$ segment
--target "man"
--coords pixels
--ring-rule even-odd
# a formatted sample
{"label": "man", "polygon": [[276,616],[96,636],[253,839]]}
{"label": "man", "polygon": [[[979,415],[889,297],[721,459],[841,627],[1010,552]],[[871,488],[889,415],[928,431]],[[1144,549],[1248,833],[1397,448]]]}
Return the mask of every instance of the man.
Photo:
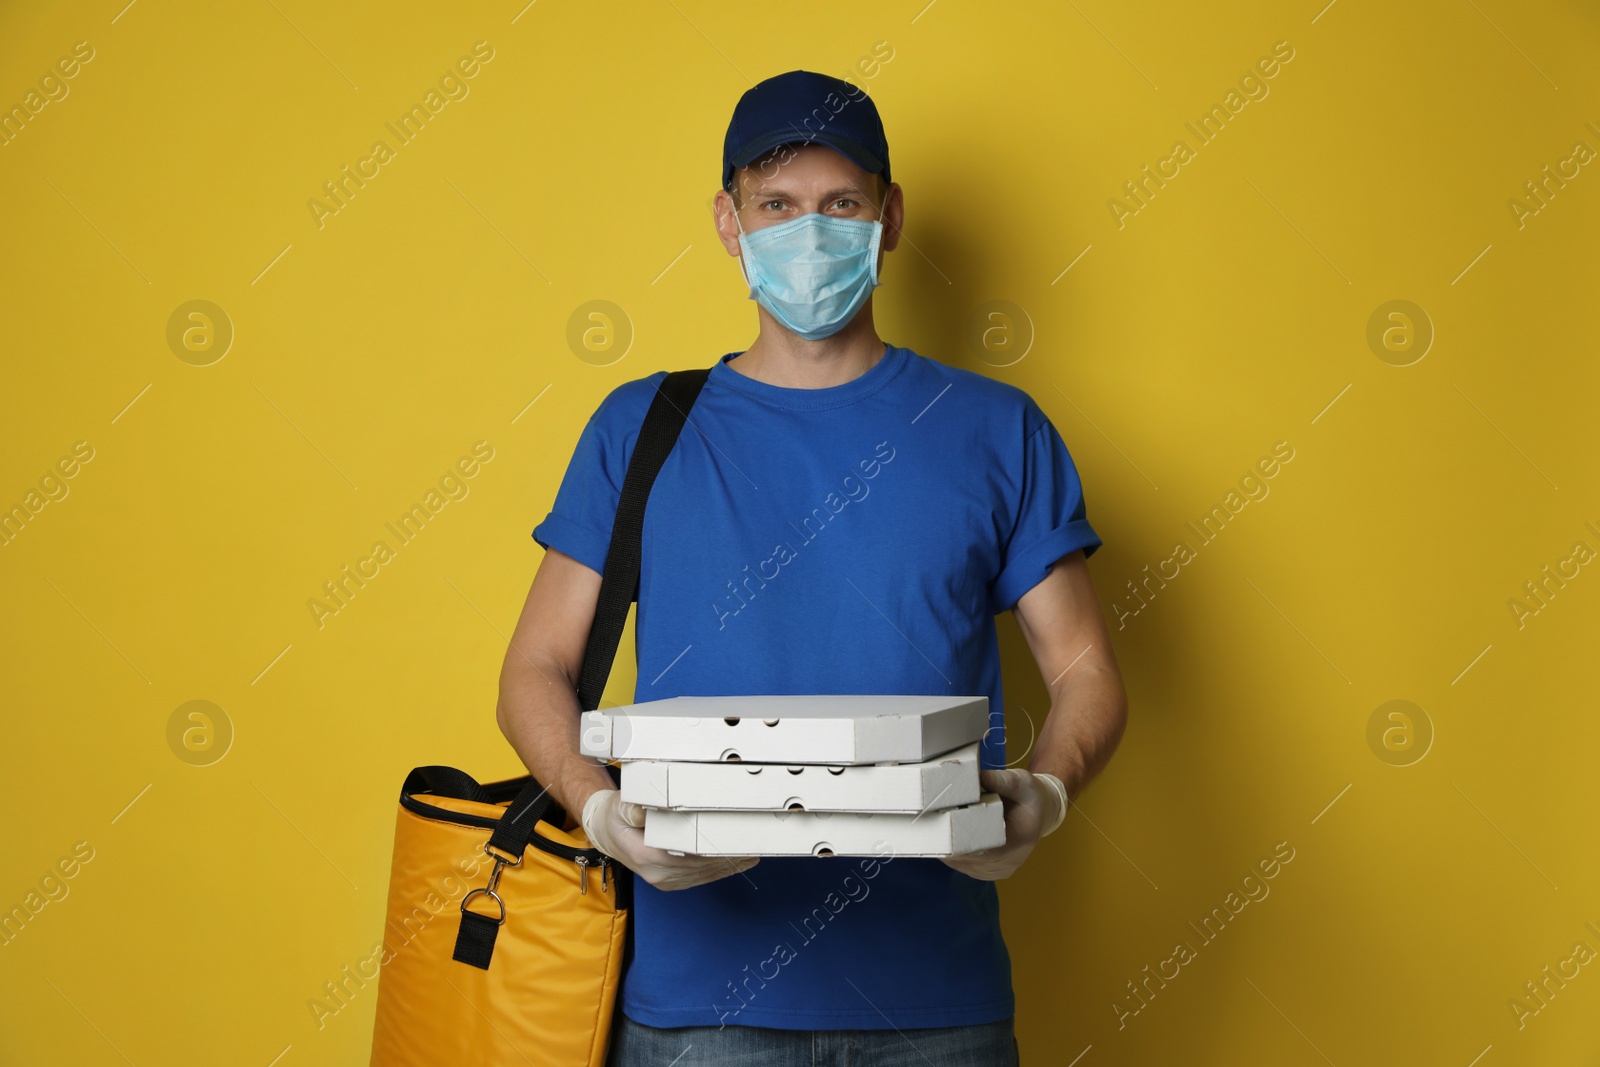
{"label": "man", "polygon": [[[584,427],[553,507],[532,535],[546,550],[504,662],[498,715],[502,730],[531,770],[582,823],[592,842],[635,872],[634,912],[612,1044],[611,1064],[955,1064],[984,1066],[1016,1063],[1009,953],[1001,937],[995,880],[1012,875],[1111,756],[1126,721],[1125,693],[1085,560],[1102,543],[1088,522],[1077,470],[1052,423],[1022,390],[885,343],[875,333],[871,295],[885,254],[899,245],[905,210],[875,103],[859,88],[823,75],[796,70],[761,82],[739,100],[727,133],[715,225],[758,305],[759,334],[747,350],[718,360],[653,488],[645,524],[636,631],[638,701],[678,696],[798,693],[988,695],[992,725],[981,746],[981,785],[1005,798],[1006,844],[984,852],[941,859],[892,856],[723,858],[672,855],[642,844],[645,809],[622,803],[604,766],[579,755],[579,710],[575,688],[630,451],[663,371],[615,387]],[[1008,768],[995,614],[1012,610],[1053,697],[1026,768]]]}

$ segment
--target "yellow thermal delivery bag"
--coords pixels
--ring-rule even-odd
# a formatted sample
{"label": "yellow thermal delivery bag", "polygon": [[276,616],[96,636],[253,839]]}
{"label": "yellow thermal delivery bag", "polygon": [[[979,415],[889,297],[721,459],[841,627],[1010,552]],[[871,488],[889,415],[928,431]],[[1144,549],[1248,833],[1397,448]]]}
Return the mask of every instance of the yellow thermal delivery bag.
{"label": "yellow thermal delivery bag", "polygon": [[[429,1067],[468,1062],[481,1067],[602,1067],[623,965],[633,873],[590,845],[581,828],[566,831],[567,813],[531,775],[485,785],[452,767],[431,766],[414,768],[401,786],[370,1067]],[[581,712],[597,710],[639,582],[644,514],[649,491],[708,375],[708,368],[669,372],[659,385],[630,455],[576,691]],[[441,889],[446,900],[460,899],[459,910],[440,906]],[[620,781],[620,768],[608,767],[613,782]]]}
{"label": "yellow thermal delivery bag", "polygon": [[[520,827],[502,826],[531,777],[481,786],[463,772],[439,766],[415,769],[401,789],[370,1067],[420,1067],[467,1061],[485,1067],[600,1067],[604,1060],[624,948],[628,910],[618,906],[614,861],[589,845],[581,829],[561,830],[554,799],[539,789],[535,804],[522,808]],[[515,838],[519,828],[529,843],[515,855],[489,845],[498,830]],[[439,910],[440,899],[460,898],[460,907]]]}

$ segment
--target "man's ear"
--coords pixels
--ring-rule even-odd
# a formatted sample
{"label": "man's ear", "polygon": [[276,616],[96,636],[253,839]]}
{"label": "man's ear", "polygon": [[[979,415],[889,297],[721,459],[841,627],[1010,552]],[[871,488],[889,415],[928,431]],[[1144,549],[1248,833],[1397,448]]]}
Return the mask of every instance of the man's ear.
{"label": "man's ear", "polygon": [[724,190],[713,195],[708,204],[711,210],[715,228],[719,239],[730,256],[737,257],[740,253],[738,226],[733,216],[734,207],[731,194]]}
{"label": "man's ear", "polygon": [[883,251],[891,251],[896,248],[899,240],[904,216],[903,194],[898,183],[891,183],[884,202],[883,219],[884,232],[880,243]]}

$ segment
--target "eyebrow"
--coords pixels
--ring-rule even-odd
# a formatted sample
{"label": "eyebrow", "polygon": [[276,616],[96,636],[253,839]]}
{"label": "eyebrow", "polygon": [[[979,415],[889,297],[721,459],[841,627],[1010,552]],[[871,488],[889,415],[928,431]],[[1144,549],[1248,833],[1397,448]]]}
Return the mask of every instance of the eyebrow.
{"label": "eyebrow", "polygon": [[[872,198],[865,190],[857,187],[847,187],[829,191],[823,195],[822,199],[828,201],[841,197],[850,197],[870,203]],[[800,198],[786,190],[770,189],[760,189],[750,193],[751,203],[759,203],[771,199],[782,199],[795,200]]]}

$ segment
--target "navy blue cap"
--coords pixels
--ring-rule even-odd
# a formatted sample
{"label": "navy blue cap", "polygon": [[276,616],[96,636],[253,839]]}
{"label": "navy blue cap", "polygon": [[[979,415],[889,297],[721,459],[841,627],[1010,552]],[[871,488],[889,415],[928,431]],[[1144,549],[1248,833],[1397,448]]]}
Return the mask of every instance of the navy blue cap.
{"label": "navy blue cap", "polygon": [[734,171],[758,159],[777,146],[790,143],[817,143],[833,148],[870,173],[881,173],[885,182],[891,181],[887,143],[880,116],[870,96],[861,88],[843,80],[809,71],[795,70],[763,80],[745,93],[736,105],[725,136],[721,187],[731,189]]}

